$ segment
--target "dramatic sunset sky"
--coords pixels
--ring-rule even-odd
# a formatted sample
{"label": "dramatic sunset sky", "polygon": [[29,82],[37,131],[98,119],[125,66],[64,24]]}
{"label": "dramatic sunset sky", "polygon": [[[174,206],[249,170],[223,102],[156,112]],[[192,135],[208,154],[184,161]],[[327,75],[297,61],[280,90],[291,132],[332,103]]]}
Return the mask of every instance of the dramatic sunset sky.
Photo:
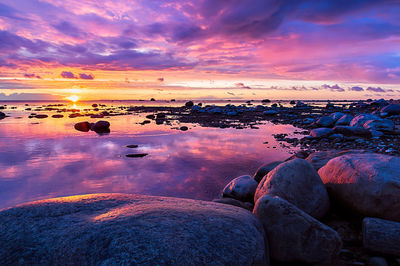
{"label": "dramatic sunset sky", "polygon": [[84,99],[172,99],[263,99],[337,99],[400,98],[400,0],[377,1],[369,0],[247,0],[17,0],[0,0],[0,100],[11,99],[61,99],[75,94]]}

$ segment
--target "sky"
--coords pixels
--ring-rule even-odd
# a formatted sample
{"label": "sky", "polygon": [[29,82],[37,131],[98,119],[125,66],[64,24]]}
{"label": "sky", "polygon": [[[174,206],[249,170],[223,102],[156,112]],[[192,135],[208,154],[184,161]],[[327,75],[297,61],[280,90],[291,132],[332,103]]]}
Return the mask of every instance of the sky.
{"label": "sky", "polygon": [[307,0],[127,0],[0,0],[0,100],[54,100],[77,95],[83,100],[116,99],[250,99],[340,99],[400,98],[400,0],[323,0],[317,1]]}

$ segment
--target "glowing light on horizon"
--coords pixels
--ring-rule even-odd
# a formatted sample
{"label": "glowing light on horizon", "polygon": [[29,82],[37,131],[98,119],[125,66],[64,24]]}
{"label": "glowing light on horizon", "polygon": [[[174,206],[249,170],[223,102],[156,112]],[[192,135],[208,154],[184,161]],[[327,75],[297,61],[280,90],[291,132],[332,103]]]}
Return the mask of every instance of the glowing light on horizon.
{"label": "glowing light on horizon", "polygon": [[66,97],[66,99],[71,101],[75,103],[80,99],[80,97],[76,95],[71,95],[73,96]]}

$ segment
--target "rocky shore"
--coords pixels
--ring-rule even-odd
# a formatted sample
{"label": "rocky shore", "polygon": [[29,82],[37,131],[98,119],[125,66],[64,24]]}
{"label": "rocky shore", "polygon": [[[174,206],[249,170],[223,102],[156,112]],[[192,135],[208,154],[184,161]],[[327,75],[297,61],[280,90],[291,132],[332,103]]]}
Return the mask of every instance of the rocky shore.
{"label": "rocky shore", "polygon": [[[58,113],[69,113],[68,118],[83,116],[99,119],[96,123],[82,122],[75,124],[75,129],[84,132],[109,133],[113,126],[105,120],[110,116],[146,113],[146,119],[139,124],[153,123],[185,131],[191,128],[179,123],[192,123],[207,127],[255,128],[266,121],[279,124],[291,124],[301,129],[297,138],[282,134],[275,135],[276,139],[301,150],[285,161],[278,161],[262,165],[256,172],[234,178],[221,192],[221,197],[210,202],[186,199],[124,194],[103,194],[83,195],[32,202],[0,211],[0,261],[10,265],[55,264],[107,265],[314,265],[400,265],[400,156],[399,144],[400,104],[395,101],[378,100],[352,103],[342,106],[332,104],[322,107],[311,106],[301,102],[294,102],[290,108],[275,104],[267,106],[267,100],[258,106],[249,101],[246,105],[206,106],[189,102],[180,107],[111,107],[97,104],[86,110],[68,110],[61,106],[48,106],[36,109],[30,115],[31,119],[44,119],[49,117],[45,112],[49,109]],[[7,118],[7,108],[3,108],[2,118]],[[132,158],[148,154],[131,154]],[[126,148],[137,148],[135,144]]]}
{"label": "rocky shore", "polygon": [[293,157],[283,162],[276,162],[261,166],[253,176],[241,176],[234,179],[223,189],[220,199],[216,199],[212,202],[185,199],[125,194],[102,194],[82,195],[31,202],[0,211],[0,261],[12,265],[64,265],[68,264],[93,265],[255,265],[399,265],[400,258],[400,158],[376,153],[353,152],[316,152],[304,159]]}

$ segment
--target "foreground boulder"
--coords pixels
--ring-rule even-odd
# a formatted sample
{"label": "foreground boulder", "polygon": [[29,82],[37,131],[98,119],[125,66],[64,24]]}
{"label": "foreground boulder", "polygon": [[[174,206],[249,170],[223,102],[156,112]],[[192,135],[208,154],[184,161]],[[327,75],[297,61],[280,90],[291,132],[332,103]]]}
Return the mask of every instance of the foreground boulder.
{"label": "foreground boulder", "polygon": [[350,121],[350,126],[355,127],[363,127],[363,126],[367,121],[374,120],[380,120],[381,118],[375,115],[369,114],[362,114],[355,116],[351,122]]}
{"label": "foreground boulder", "polygon": [[331,160],[323,167],[318,172],[329,193],[337,202],[350,209],[364,216],[377,217],[391,220],[400,221],[400,158],[379,154],[367,153],[365,154],[351,154],[338,157]]}
{"label": "foreground boulder", "polygon": [[268,265],[268,256],[266,252],[263,227],[259,220],[248,211],[237,207],[217,203],[184,199],[126,194],[95,194],[89,195],[66,197],[28,203],[0,212],[0,261],[7,265],[52,265],[56,264],[71,265],[204,265],[208,264],[225,265]]}
{"label": "foreground boulder", "polygon": [[338,120],[335,124],[337,126],[339,125],[348,126],[353,119],[354,117],[351,115],[347,114],[345,115]]}
{"label": "foreground boulder", "polygon": [[227,197],[236,199],[240,201],[247,202],[245,201],[251,202],[253,201],[255,192],[257,188],[258,184],[251,176],[245,175],[236,178],[226,185],[226,186],[223,190],[223,197]]}
{"label": "foreground boulder", "polygon": [[389,104],[381,109],[380,114],[381,116],[386,117],[384,116],[399,115],[400,113],[400,104]]}
{"label": "foreground boulder", "polygon": [[372,135],[370,131],[363,127],[355,126],[335,126],[333,129],[334,133],[342,134],[345,136],[349,136],[351,137],[356,136],[369,138],[373,136]]}
{"label": "foreground boulder", "polygon": [[400,258],[400,223],[381,219],[375,218],[365,218],[363,221],[363,243],[364,247],[372,251],[395,256]]}
{"label": "foreground boulder", "polygon": [[300,209],[312,216],[318,219],[323,217],[329,208],[329,199],[328,194],[317,172],[310,163],[302,159],[294,159],[281,164],[265,176],[259,184],[256,191],[254,200],[255,202],[264,195],[278,196],[290,202]]}
{"label": "foreground boulder", "polygon": [[342,245],[341,239],[337,232],[313,218],[287,201],[278,197],[268,196],[263,196],[257,201],[253,212],[262,222],[268,238],[271,258],[278,261],[287,262],[303,262],[322,265],[332,265],[336,260]]}
{"label": "foreground boulder", "polygon": [[283,162],[281,161],[276,161],[274,162],[270,162],[272,163],[265,164],[258,168],[255,174],[254,175],[253,179],[259,183],[263,178],[266,175],[276,167]]}

